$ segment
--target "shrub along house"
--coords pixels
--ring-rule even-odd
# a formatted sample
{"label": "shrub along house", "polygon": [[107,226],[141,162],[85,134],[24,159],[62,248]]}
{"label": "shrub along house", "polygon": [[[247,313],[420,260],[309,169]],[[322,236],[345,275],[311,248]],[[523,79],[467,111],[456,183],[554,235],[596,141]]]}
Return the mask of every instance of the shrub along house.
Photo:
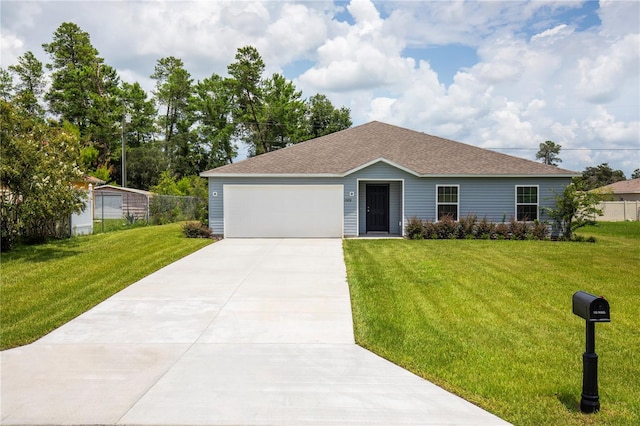
{"label": "shrub along house", "polygon": [[560,193],[578,173],[375,121],[201,173],[209,182],[209,224],[215,234],[231,237],[352,237],[376,234],[403,235],[406,222],[413,217],[434,222],[444,215],[452,215],[456,220],[471,214],[496,222],[516,218],[520,220],[545,220],[542,207],[554,207],[554,193]]}

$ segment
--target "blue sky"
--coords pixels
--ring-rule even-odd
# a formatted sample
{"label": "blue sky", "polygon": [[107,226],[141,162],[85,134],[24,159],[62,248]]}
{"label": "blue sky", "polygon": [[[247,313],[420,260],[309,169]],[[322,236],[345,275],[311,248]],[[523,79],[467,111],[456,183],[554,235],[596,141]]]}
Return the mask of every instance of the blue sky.
{"label": "blue sky", "polygon": [[403,56],[411,57],[423,60],[428,61],[431,67],[438,75],[440,81],[448,86],[452,84],[455,74],[460,70],[468,69],[478,62],[478,56],[474,47],[460,44],[450,44],[448,45],[438,45],[423,47],[408,47],[403,50]]}
{"label": "blue sky", "polygon": [[124,81],[138,81],[149,91],[154,87],[150,77],[157,59],[168,56],[180,57],[196,81],[215,73],[224,75],[238,48],[249,44],[257,47],[267,65],[267,73],[280,72],[295,83],[306,98],[318,92],[326,94],[336,106],[349,106],[355,125],[377,120],[534,160],[539,143],[550,139],[562,145],[562,167],[577,171],[606,162],[629,175],[640,166],[640,1],[487,1],[297,1],[237,1],[233,2],[159,1],[6,1],[0,2],[2,43],[1,62],[5,68],[30,49],[44,63],[48,61],[40,45],[51,41],[54,30],[63,22],[72,21],[90,34],[92,42],[106,62],[116,68]]}

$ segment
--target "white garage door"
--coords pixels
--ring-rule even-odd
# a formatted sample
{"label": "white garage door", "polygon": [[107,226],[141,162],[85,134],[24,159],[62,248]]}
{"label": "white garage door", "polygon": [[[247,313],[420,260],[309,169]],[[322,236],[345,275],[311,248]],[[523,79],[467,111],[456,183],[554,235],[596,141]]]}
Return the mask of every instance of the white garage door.
{"label": "white garage door", "polygon": [[334,237],[341,238],[343,234],[343,185],[223,185],[224,217],[224,233],[226,238],[259,237]]}

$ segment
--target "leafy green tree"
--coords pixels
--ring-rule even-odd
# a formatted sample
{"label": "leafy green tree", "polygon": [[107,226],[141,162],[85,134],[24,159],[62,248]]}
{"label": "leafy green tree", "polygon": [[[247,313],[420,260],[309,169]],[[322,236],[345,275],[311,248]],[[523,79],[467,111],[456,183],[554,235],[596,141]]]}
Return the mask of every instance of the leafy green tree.
{"label": "leafy green tree", "polygon": [[99,154],[98,150],[92,146],[88,146],[80,149],[80,159],[79,163],[83,170],[90,170],[96,168],[95,164],[96,164]]}
{"label": "leafy green tree", "polygon": [[543,163],[547,165],[557,166],[562,161],[559,157],[559,153],[562,146],[552,141],[548,140],[539,145],[539,150],[536,155],[536,159],[542,160]]}
{"label": "leafy green tree", "polygon": [[263,84],[264,100],[260,118],[263,124],[264,139],[266,140],[267,150],[272,151],[299,142],[304,132],[304,124],[305,104],[301,97],[301,92],[296,90],[292,82],[286,80],[282,74],[274,74],[271,78],[266,80]]}
{"label": "leafy green tree", "polygon": [[41,46],[53,61],[46,67],[52,71],[50,89],[44,96],[49,105],[49,111],[57,116],[63,121],[67,121],[75,125],[80,131],[81,140],[85,147],[92,145],[99,151],[98,166],[109,167],[112,151],[117,148],[120,137],[120,130],[118,124],[121,120],[122,110],[118,105],[119,77],[113,68],[105,64],[103,59],[98,56],[98,51],[92,46],[89,34],[83,31],[74,23],[64,22],[54,33],[52,42]]}
{"label": "leafy green tree", "polygon": [[13,105],[5,101],[0,101],[0,175],[2,219],[2,250],[9,250],[18,237],[40,242],[50,237],[62,237],[68,235],[68,221],[72,213],[83,211],[85,192],[72,185],[82,180],[82,173],[77,164],[80,154],[80,147],[77,129],[68,123],[61,126],[50,126],[33,117],[24,115]]}
{"label": "leafy green tree", "polygon": [[194,89],[194,95],[191,101],[191,105],[197,125],[196,131],[198,142],[198,146],[203,147],[204,157],[202,163],[203,169],[209,169],[231,163],[237,154],[237,149],[233,141],[236,130],[232,115],[234,98],[232,85],[230,80],[215,74],[197,83]]}
{"label": "leafy green tree", "polygon": [[192,129],[188,122],[184,121],[178,125],[178,131],[173,140],[174,149],[172,159],[169,164],[171,169],[180,177],[196,174],[205,169],[206,158],[207,154],[203,147],[197,144],[197,135]]}
{"label": "leafy green tree", "polygon": [[157,185],[151,187],[150,191],[156,194],[176,196],[181,196],[198,197],[205,200],[208,198],[207,180],[195,175],[178,178],[169,171],[163,171],[160,175]]}
{"label": "leafy green tree", "polygon": [[308,139],[315,138],[349,128],[352,124],[349,109],[345,107],[335,108],[328,98],[324,95],[319,93],[310,98],[306,103],[306,134],[304,139]]}
{"label": "leafy green tree", "polygon": [[164,143],[164,152],[167,157],[170,169],[181,175],[186,175],[194,172],[196,168],[190,154],[194,149],[195,136],[191,131],[193,119],[190,113],[189,104],[193,91],[191,76],[184,67],[183,61],[172,56],[158,60],[151,78],[156,79],[156,89],[154,93],[158,105],[163,105],[165,109],[163,115],[158,119],[163,133]]}
{"label": "leafy green tree", "polygon": [[81,135],[86,144],[93,144],[100,152],[99,160],[101,165],[109,166],[114,152],[118,150],[121,145],[121,131],[120,126],[123,115],[120,99],[119,78],[114,68],[105,65],[96,70],[91,77],[94,81],[95,92],[90,93],[90,106],[86,113],[87,125]]}
{"label": "leafy green tree", "polygon": [[607,163],[603,163],[595,167],[587,167],[583,172],[581,177],[574,178],[574,182],[581,188],[587,191],[593,189],[608,185],[616,182],[626,180],[624,173],[620,170],[613,170]]}
{"label": "leafy green tree", "polygon": [[228,71],[232,78],[234,92],[236,100],[233,111],[234,122],[238,124],[237,129],[241,139],[249,145],[251,154],[255,155],[270,151],[269,141],[263,120],[262,113],[264,102],[262,75],[265,69],[265,65],[257,49],[251,46],[247,46],[238,49],[235,58],[235,62],[228,65]]}
{"label": "leafy green tree", "polygon": [[632,174],[631,179],[636,179],[640,178],[640,167],[639,169],[635,169],[633,173]]}
{"label": "leafy green tree", "polygon": [[288,81],[280,74],[274,74],[269,78],[262,77],[265,67],[263,60],[257,50],[250,45],[239,49],[235,57],[236,61],[228,66],[228,71],[232,78],[232,85],[235,96],[235,101],[232,115],[237,126],[237,134],[239,138],[249,145],[249,155],[257,155],[279,149],[304,139],[305,133],[305,104],[301,97],[301,92],[296,89],[292,82]]}
{"label": "leafy green tree", "polygon": [[570,183],[561,194],[556,194],[555,197],[556,204],[554,208],[543,208],[554,221],[556,227],[561,233],[563,239],[570,240],[573,238],[574,231],[578,229],[594,222],[596,217],[602,215],[602,210],[598,208],[598,204],[601,200],[599,194],[581,189],[574,183]]}
{"label": "leafy green tree", "polygon": [[18,64],[9,66],[9,71],[13,72],[18,78],[19,82],[16,87],[15,101],[17,105],[28,113],[35,116],[42,117],[44,114],[44,109],[40,104],[40,100],[44,92],[45,83],[44,76],[43,65],[30,50],[18,58]]}
{"label": "leafy green tree", "polygon": [[107,166],[102,166],[97,169],[96,170],[91,172],[90,176],[96,177],[97,178],[107,183],[113,182],[110,180],[112,175],[111,170],[112,169],[105,167]]}
{"label": "leafy green tree", "polygon": [[[185,199],[171,199],[172,197],[168,197],[154,196],[151,208],[154,217],[153,221],[159,223],[165,223],[173,221],[184,213],[177,210],[185,210],[179,208],[180,203],[189,203],[193,209],[193,213],[196,219],[204,223],[208,220],[208,189],[206,180],[194,175],[178,178],[169,171],[164,171],[161,175],[158,184],[149,189],[155,194],[177,197],[185,197]],[[166,204],[170,205],[175,204],[177,208],[168,209]]]}
{"label": "leafy green tree", "polygon": [[154,139],[155,125],[155,121],[157,110],[154,100],[149,98],[147,94],[138,82],[131,84],[124,81],[121,86],[120,100],[124,105],[124,113],[128,118],[125,128],[126,147],[138,147]]}
{"label": "leafy green tree", "polygon": [[280,74],[274,74],[269,78],[262,78],[266,66],[258,52],[252,45],[238,49],[234,62],[228,66],[234,97],[232,112],[233,120],[236,125],[236,135],[249,146],[249,155],[257,155],[279,149],[298,142],[348,128],[352,125],[349,109],[343,107],[337,110],[324,95],[317,94],[305,102],[301,97],[301,92],[296,89],[292,82],[288,81]]}
{"label": "leafy green tree", "polygon": [[147,190],[153,186],[158,185],[162,172],[167,170],[168,164],[166,157],[163,154],[161,144],[156,141],[149,141],[137,147],[127,149],[127,155],[126,159],[127,163],[127,183],[128,187]]}
{"label": "leafy green tree", "polygon": [[11,98],[14,91],[13,79],[10,73],[4,68],[0,68],[0,99],[9,102]]}
{"label": "leafy green tree", "polygon": [[53,41],[42,45],[45,52],[49,54],[52,63],[47,65],[48,69],[52,71],[52,78],[51,87],[45,97],[49,104],[50,111],[75,125],[82,131],[88,124],[86,113],[91,103],[90,95],[93,91],[87,74],[92,74],[96,67],[102,63],[102,59],[98,57],[98,51],[91,45],[89,33],[82,31],[75,23],[65,22],[54,32]]}
{"label": "leafy green tree", "polygon": [[[148,95],[137,82],[132,84],[123,82],[120,88],[118,107],[121,115],[121,139],[123,128],[124,132],[126,155],[126,185],[133,188],[146,189],[157,182],[160,172],[166,169],[167,162],[163,152],[159,146],[154,140],[155,124],[157,110],[153,99],[148,99]],[[122,139],[117,148],[113,148],[111,174],[113,178],[122,184]]]}
{"label": "leafy green tree", "polygon": [[180,190],[177,186],[177,182],[175,177],[170,170],[166,170],[161,173],[157,184],[151,187],[150,186],[150,191],[154,193],[164,195],[179,196],[183,195]]}

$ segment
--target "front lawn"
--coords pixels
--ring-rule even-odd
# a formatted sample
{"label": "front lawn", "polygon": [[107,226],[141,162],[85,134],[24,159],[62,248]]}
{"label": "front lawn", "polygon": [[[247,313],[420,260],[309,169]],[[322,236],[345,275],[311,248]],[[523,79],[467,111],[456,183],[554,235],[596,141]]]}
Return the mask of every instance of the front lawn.
{"label": "front lawn", "polygon": [[149,274],[211,243],[211,240],[187,239],[182,232],[181,223],[162,226],[154,226],[56,241],[42,245],[18,247],[13,251],[2,255],[2,277],[0,287],[0,299],[2,310],[0,320],[0,349],[5,349],[29,343],[67,322],[119,291]]}
{"label": "front lawn", "polygon": [[[640,222],[602,224],[581,230],[579,234],[597,237],[597,243],[533,241],[435,240],[345,240],[344,245],[351,295],[356,339],[359,344],[517,425],[568,424],[578,425],[591,424],[625,425],[640,424]],[[611,307],[611,323],[596,324],[596,351],[599,356],[599,380],[601,412],[585,416],[579,410],[582,381],[582,355],[585,343],[585,321],[572,314],[572,294],[579,289],[607,297]]]}

